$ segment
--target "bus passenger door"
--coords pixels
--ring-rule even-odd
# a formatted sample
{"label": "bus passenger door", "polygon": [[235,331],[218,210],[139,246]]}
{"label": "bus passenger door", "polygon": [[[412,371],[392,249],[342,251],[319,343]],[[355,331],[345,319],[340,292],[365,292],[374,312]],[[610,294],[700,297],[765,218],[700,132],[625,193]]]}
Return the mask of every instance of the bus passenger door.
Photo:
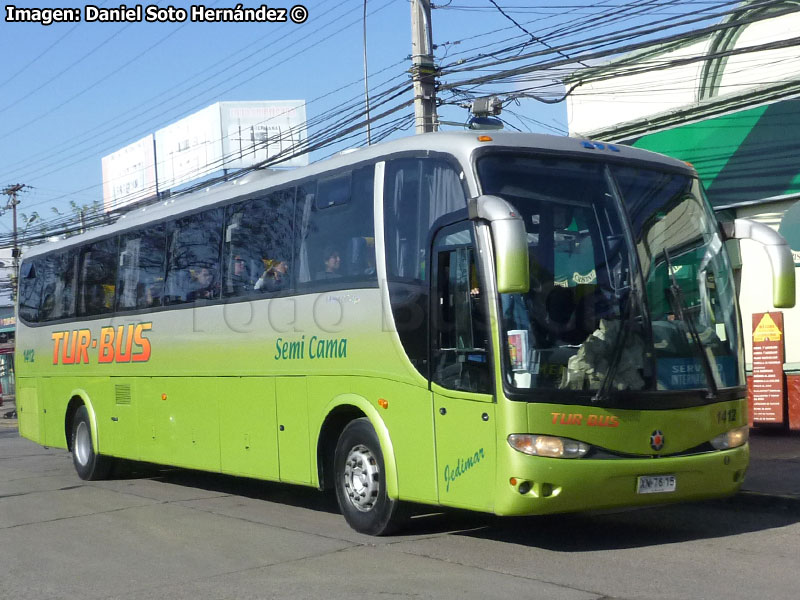
{"label": "bus passenger door", "polygon": [[490,363],[490,338],[486,314],[486,299],[481,290],[473,224],[469,221],[443,228],[434,239],[432,256],[431,359],[431,385],[434,407],[439,502],[446,505],[491,511],[494,505],[495,471],[495,410]]}

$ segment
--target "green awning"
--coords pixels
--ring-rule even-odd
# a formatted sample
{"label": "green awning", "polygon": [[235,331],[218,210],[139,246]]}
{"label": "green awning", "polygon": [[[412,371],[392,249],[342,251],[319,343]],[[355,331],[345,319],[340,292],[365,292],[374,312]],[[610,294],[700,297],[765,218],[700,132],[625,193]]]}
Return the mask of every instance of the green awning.
{"label": "green awning", "polygon": [[717,206],[757,200],[800,192],[800,110],[800,99],[792,99],[693,123],[625,141],[633,146],[666,154],[691,163],[702,179],[712,205]]}

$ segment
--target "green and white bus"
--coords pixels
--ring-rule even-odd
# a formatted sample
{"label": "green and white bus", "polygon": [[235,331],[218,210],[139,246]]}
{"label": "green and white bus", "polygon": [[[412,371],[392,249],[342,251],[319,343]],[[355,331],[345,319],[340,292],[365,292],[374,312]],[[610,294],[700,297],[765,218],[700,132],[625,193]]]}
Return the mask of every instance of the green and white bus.
{"label": "green and white bus", "polygon": [[762,240],[774,259],[776,305],[792,305],[795,278],[787,248],[773,231],[740,220],[724,232],[716,222],[693,169],[682,162],[628,147],[531,134],[463,132],[421,135],[361,149],[299,170],[256,174],[129,213],[111,226],[27,251],[21,265],[18,308],[17,387],[21,435],[40,444],[69,449],[81,479],[109,477],[114,461],[127,459],[335,490],[342,513],[354,529],[369,534],[387,534],[398,523],[402,502],[456,507],[505,515],[528,515],[711,498],[735,493],[744,479],[749,454],[741,327],[732,273],[723,240],[744,235]]}

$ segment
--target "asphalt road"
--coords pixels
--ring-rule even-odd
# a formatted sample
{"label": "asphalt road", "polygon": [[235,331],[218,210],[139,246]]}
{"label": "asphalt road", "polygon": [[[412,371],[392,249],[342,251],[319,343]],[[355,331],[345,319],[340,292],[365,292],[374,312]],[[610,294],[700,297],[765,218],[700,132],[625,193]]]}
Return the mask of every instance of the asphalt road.
{"label": "asphalt road", "polygon": [[313,490],[179,470],[161,471],[140,467],[125,469],[115,481],[83,482],[75,475],[68,452],[44,449],[19,437],[12,428],[0,428],[0,599],[111,598],[156,599],[341,598],[546,598],[550,600],[617,598],[714,598],[758,600],[796,598],[800,587],[800,511],[797,504],[754,500],[744,495],[727,500],[613,513],[507,519],[456,511],[416,516],[403,536],[372,538],[353,533],[338,514],[331,498]]}

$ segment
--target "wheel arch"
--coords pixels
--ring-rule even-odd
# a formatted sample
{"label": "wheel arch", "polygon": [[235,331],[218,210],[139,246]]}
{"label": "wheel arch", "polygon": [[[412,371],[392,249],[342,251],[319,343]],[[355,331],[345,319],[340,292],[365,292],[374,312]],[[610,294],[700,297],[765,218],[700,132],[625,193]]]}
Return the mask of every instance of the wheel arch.
{"label": "wheel arch", "polygon": [[334,398],[325,408],[323,418],[316,436],[317,444],[316,455],[318,482],[320,489],[328,489],[332,486],[333,456],[337,441],[347,424],[356,419],[366,417],[370,422],[378,437],[383,455],[387,495],[394,500],[398,498],[398,484],[396,463],[392,441],[385,423],[375,407],[365,398],[356,394],[343,394]]}
{"label": "wheel arch", "polygon": [[99,450],[96,414],[89,396],[83,389],[76,389],[71,392],[69,402],[67,406],[64,425],[65,427],[65,434],[68,450],[72,451],[72,445],[71,434],[75,415],[80,406],[86,407],[90,422],[92,443],[94,452],[99,454]]}

